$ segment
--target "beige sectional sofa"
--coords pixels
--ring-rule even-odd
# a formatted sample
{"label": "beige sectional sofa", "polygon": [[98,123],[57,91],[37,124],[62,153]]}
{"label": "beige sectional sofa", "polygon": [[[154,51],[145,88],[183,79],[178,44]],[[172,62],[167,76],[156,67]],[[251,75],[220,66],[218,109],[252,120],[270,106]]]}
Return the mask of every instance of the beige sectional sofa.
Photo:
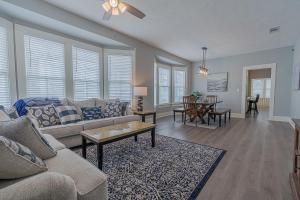
{"label": "beige sectional sofa", "polygon": [[[58,140],[64,144],[69,148],[81,145],[82,143],[80,133],[81,131],[104,127],[106,126],[133,121],[137,121],[140,120],[140,117],[136,115],[132,115],[130,109],[128,109],[124,112],[124,116],[105,118],[95,120],[83,121],[66,125],[60,125],[52,126],[44,128],[40,128],[40,130],[43,134],[47,134],[51,135]],[[99,106],[103,107],[104,103],[108,101],[117,101],[115,100],[106,100],[94,98],[82,101],[75,101],[68,98],[63,100],[65,105],[70,105],[75,106],[81,115],[81,108],[86,107]]]}
{"label": "beige sectional sofa", "polygon": [[43,128],[39,129],[43,134],[47,134],[51,135],[64,144],[69,148],[72,147],[78,146],[82,144],[80,133],[81,131],[104,127],[106,126],[123,123],[132,121],[136,121],[140,120],[140,117],[136,115],[128,115],[124,116],[99,119],[97,120],[81,121],[77,123],[65,125],[60,125]]}
{"label": "beige sectional sofa", "polygon": [[[80,133],[82,131],[127,122],[140,120],[140,117],[135,115],[126,115],[123,116],[99,119],[95,120],[83,121],[76,123],[65,125],[59,125],[42,128],[38,128],[48,142],[57,152],[56,156],[48,159],[44,160],[48,168],[48,171],[35,175],[29,177],[10,180],[0,180],[0,199],[11,200],[96,200],[108,200],[108,184],[106,175],[96,167],[69,149],[67,148],[78,146],[82,144]],[[87,103],[81,102],[76,106],[81,107],[94,105],[93,100],[88,100]]]}
{"label": "beige sectional sofa", "polygon": [[52,135],[45,134],[44,136],[51,146],[57,151],[57,155],[44,161],[48,167],[48,171],[29,177],[10,180],[0,180],[0,199],[11,200],[90,200],[107,200],[108,198],[107,190],[108,190],[107,176],[96,167],[72,151],[66,148],[66,146],[58,141]]}

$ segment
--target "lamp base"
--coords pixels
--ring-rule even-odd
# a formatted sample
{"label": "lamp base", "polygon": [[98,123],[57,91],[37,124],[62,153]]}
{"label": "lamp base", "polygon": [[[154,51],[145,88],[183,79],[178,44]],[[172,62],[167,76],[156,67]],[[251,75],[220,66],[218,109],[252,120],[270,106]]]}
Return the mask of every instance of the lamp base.
{"label": "lamp base", "polygon": [[137,111],[142,112],[143,110],[143,97],[142,96],[138,96],[137,110]]}

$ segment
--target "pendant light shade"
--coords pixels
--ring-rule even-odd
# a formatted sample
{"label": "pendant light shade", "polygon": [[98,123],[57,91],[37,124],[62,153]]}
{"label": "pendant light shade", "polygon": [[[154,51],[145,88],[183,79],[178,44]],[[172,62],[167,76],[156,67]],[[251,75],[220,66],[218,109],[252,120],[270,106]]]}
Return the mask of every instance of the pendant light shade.
{"label": "pendant light shade", "polygon": [[203,52],[203,56],[202,63],[199,69],[200,75],[205,76],[209,75],[208,74],[208,69],[206,67],[206,55],[207,47],[204,47],[202,48]]}

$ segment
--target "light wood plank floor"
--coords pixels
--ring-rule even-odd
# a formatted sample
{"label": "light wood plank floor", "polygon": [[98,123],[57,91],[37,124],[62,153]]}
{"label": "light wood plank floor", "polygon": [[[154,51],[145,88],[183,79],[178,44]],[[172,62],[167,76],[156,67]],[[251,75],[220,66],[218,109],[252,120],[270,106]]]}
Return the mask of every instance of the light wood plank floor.
{"label": "light wood plank floor", "polygon": [[[292,168],[292,161],[291,161],[293,138],[293,131],[288,123],[276,122],[270,122],[259,117],[255,118],[240,119],[232,118],[231,122],[224,127],[213,130],[184,126],[180,122],[174,123],[172,116],[158,119],[157,133],[163,135],[207,145],[223,149],[227,151],[224,157],[198,196],[198,200],[291,200],[292,198],[289,183],[288,175]],[[180,117],[176,118],[179,122]]]}

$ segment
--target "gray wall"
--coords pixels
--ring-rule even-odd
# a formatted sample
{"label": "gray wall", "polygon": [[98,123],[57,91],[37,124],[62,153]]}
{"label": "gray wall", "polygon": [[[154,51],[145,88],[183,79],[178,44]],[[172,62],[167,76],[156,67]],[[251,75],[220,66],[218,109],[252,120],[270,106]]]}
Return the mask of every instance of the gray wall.
{"label": "gray wall", "polygon": [[[297,89],[292,88],[291,101],[291,117],[300,119],[300,90],[295,90]],[[293,60],[294,67],[299,66],[300,66],[300,36],[297,42],[296,42],[294,54],[294,62]],[[293,81],[295,81],[294,78],[296,77],[293,77]]]}
{"label": "gray wall", "polygon": [[[67,11],[63,10],[39,0],[7,0],[7,1],[25,9],[29,10],[57,21],[71,25],[90,32],[96,34],[102,35],[103,36],[125,44],[135,49],[136,53],[135,86],[148,86],[148,96],[144,98],[144,102],[145,108],[153,108],[154,104],[154,65],[156,56],[160,56],[183,64],[188,67],[188,72],[189,78],[191,75],[191,67],[192,63],[191,62],[179,57],[162,50],[154,47],[136,39],[99,24],[73,14]],[[31,24],[31,22],[26,21],[25,23],[31,26],[35,26],[35,24]],[[191,88],[191,81],[189,83],[189,88]],[[191,80],[191,78],[187,79]]]}
{"label": "gray wall", "polygon": [[[216,93],[224,102],[224,106],[230,107],[234,113],[241,113],[242,77],[243,67],[248,66],[266,64],[275,63],[277,64],[276,81],[275,95],[274,116],[290,116],[291,87],[291,81],[288,81],[291,79],[293,58],[293,53],[292,51],[293,47],[285,47],[276,49],[262,51],[246,54],[222,58],[208,60],[207,65],[210,73],[229,72],[228,88],[227,92]],[[192,90],[199,90],[206,93],[206,78],[201,78],[199,74],[197,74],[199,63],[193,63],[193,79]]]}

